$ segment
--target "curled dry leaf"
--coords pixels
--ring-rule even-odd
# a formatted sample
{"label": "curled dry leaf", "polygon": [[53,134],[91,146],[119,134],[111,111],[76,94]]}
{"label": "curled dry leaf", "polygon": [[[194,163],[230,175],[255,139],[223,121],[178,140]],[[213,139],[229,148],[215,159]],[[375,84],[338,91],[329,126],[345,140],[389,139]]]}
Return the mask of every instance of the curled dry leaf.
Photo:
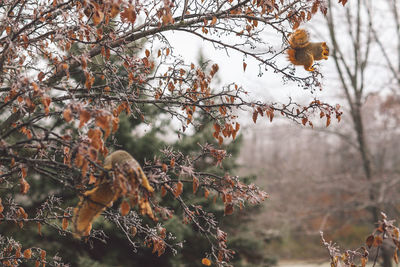
{"label": "curled dry leaf", "polygon": [[104,17],[104,13],[98,9],[96,9],[92,16],[93,24],[96,25],[100,24],[103,21]]}
{"label": "curled dry leaf", "polygon": [[374,241],[374,237],[375,236],[371,235],[367,237],[366,242],[367,247],[370,248],[372,247]]}
{"label": "curled dry leaf", "polygon": [[127,21],[133,24],[136,20],[136,13],[135,9],[133,5],[129,5],[128,7],[124,9],[124,11],[120,14],[122,21]]}
{"label": "curled dry leaf", "polygon": [[70,122],[72,119],[73,118],[72,113],[70,108],[66,108],[68,109],[65,109],[63,113],[63,117],[66,122]]}
{"label": "curled dry leaf", "polygon": [[123,200],[120,206],[120,212],[122,216],[126,216],[129,212],[130,210],[130,206],[128,202],[124,200],[124,202]]}
{"label": "curled dry leaf", "polygon": [[83,127],[87,121],[88,122],[90,120],[91,116],[89,112],[83,109],[83,110],[80,111],[80,121],[79,128]]}
{"label": "curled dry leaf", "polygon": [[[65,231],[67,229],[68,225],[68,219],[64,217],[62,220],[62,229]],[[64,216],[68,216],[68,214],[66,213],[64,213]]]}
{"label": "curled dry leaf", "polygon": [[23,253],[24,258],[29,259],[32,257],[32,253],[31,249],[25,249]]}
{"label": "curled dry leaf", "polygon": [[211,266],[211,261],[207,258],[203,258],[201,262],[202,262],[203,265],[207,266]]}
{"label": "curled dry leaf", "polygon": [[162,165],[162,169],[165,174],[168,170],[168,168],[167,164],[163,163]]}
{"label": "curled dry leaf", "polygon": [[193,194],[195,194],[199,186],[199,181],[197,177],[193,176]]}
{"label": "curled dry leaf", "polygon": [[209,195],[209,191],[206,189],[205,188],[204,195],[206,199],[207,199]]}
{"label": "curled dry leaf", "polygon": [[42,249],[40,252],[40,257],[42,261],[44,261],[46,257],[46,251]]}
{"label": "curled dry leaf", "polygon": [[29,191],[30,187],[29,183],[23,178],[21,178],[20,181],[20,191],[22,194],[26,194]]}
{"label": "curled dry leaf", "polygon": [[229,215],[233,214],[234,208],[233,204],[231,203],[226,203],[225,206],[224,213],[225,215]]}
{"label": "curled dry leaf", "polygon": [[0,213],[2,213],[4,209],[4,206],[2,204],[2,200],[0,197]]}
{"label": "curled dry leaf", "polygon": [[38,228],[38,232],[41,237],[42,235],[42,234],[41,230],[42,226],[40,222],[37,223]]}
{"label": "curled dry leaf", "polygon": [[378,247],[378,246],[382,245],[383,241],[383,238],[379,235],[377,236],[375,236],[373,244],[374,247]]}
{"label": "curled dry leaf", "polygon": [[111,6],[110,15],[111,19],[112,18],[116,17],[119,13],[120,11],[120,6],[118,2],[116,1],[114,1]]}
{"label": "curled dry leaf", "polygon": [[183,191],[183,183],[179,181],[176,185],[174,189],[174,194],[175,198],[179,197]]}

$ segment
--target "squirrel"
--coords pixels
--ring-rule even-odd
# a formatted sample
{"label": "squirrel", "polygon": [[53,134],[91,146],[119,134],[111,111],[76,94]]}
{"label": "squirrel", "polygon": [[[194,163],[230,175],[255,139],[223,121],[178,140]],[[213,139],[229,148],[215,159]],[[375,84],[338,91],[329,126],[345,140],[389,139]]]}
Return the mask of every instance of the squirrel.
{"label": "squirrel", "polygon": [[328,59],[329,53],[329,48],[325,42],[310,42],[309,34],[306,30],[302,29],[298,29],[290,35],[289,38],[289,43],[290,47],[287,52],[289,61],[295,65],[303,65],[306,71],[314,71],[314,68],[312,67],[314,60]]}
{"label": "squirrel", "polygon": [[[146,197],[144,198],[140,198],[138,193],[140,184],[149,194],[154,191],[138,162],[127,152],[122,150],[119,150],[112,153],[105,158],[103,166],[105,170],[121,170],[127,177],[119,178],[118,174],[116,180],[107,179],[106,174],[102,173],[94,188],[83,193],[83,197],[80,197],[80,201],[74,210],[73,222],[74,232],[74,236],[78,238],[80,237],[89,235],[92,227],[92,221],[105,209],[112,206],[113,202],[117,200],[119,197],[127,195],[139,200],[140,208],[142,215],[147,214],[150,218],[154,218],[151,208]],[[132,206],[136,204],[132,202]],[[141,211],[145,208],[145,212]]]}

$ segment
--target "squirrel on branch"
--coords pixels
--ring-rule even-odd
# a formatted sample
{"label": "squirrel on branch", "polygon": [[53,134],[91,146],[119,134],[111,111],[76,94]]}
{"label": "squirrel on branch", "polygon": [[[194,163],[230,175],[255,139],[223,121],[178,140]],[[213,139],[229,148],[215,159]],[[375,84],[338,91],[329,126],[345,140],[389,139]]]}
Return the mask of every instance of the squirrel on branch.
{"label": "squirrel on branch", "polygon": [[[119,150],[112,153],[105,158],[104,165],[104,169],[108,171],[114,170],[114,179],[109,180],[104,172],[100,175],[100,179],[96,182],[94,188],[83,193],[77,206],[74,210],[73,223],[74,231],[74,236],[78,238],[89,235],[92,227],[92,223],[95,218],[100,215],[103,210],[112,206],[113,202],[122,196],[129,197],[132,209],[138,203],[141,215],[147,215],[154,220],[155,218],[148,200],[148,195],[154,191],[138,162],[127,152],[122,150]],[[144,191],[144,197],[139,195],[139,191]],[[144,190],[139,190],[140,186]]]}
{"label": "squirrel on branch", "polygon": [[303,65],[306,71],[314,71],[314,68],[312,66],[315,60],[328,59],[329,53],[329,49],[326,42],[310,42],[309,34],[306,30],[302,29],[298,29],[290,35],[289,38],[289,43],[290,47],[287,52],[289,61],[295,65]]}

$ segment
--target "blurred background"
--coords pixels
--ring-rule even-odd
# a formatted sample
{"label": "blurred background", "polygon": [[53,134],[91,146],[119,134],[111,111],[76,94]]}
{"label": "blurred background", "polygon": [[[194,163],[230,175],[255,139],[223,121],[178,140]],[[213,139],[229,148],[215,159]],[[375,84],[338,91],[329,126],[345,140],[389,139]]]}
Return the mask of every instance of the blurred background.
{"label": "blurred background", "polygon": [[[262,206],[250,206],[229,216],[224,216],[224,204],[184,191],[185,197],[213,211],[222,222],[220,227],[228,232],[229,246],[237,252],[232,262],[236,266],[281,266],[304,267],[329,266],[329,254],[321,243],[320,232],[323,231],[325,239],[334,241],[342,248],[355,249],[363,245],[367,236],[373,231],[382,211],[391,219],[398,219],[400,210],[400,17],[400,4],[398,0],[385,0],[369,1],[351,0],[344,9],[334,1],[328,1],[330,7],[327,17],[316,17],[304,27],[310,31],[312,40],[328,42],[331,53],[329,60],[319,63],[317,69],[323,74],[321,91],[308,91],[283,81],[276,74],[265,72],[261,75],[258,64],[233,53],[225,54],[204,42],[175,33],[166,36],[177,53],[188,61],[203,63],[204,67],[211,66],[207,62],[220,64],[218,82],[215,87],[234,81],[249,90],[249,98],[272,102],[284,101],[290,98],[299,103],[309,103],[316,97],[322,101],[340,104],[344,113],[339,123],[323,114],[313,119],[314,127],[299,125],[276,117],[272,123],[266,118],[260,118],[255,125],[249,112],[240,111],[241,134],[234,142],[223,144],[230,155],[221,168],[214,166],[213,171],[240,175],[246,183],[255,183],[264,189],[270,196]],[[115,231],[104,220],[98,219],[93,225],[102,224],[109,239],[109,247],[101,243],[82,243],[70,237],[60,238],[55,230],[44,227],[41,236],[28,234],[37,231],[36,227],[27,225],[17,238],[27,245],[38,244],[50,254],[57,253],[73,266],[202,266],[200,261],[208,247],[207,241],[193,230],[190,225],[182,225],[178,214],[166,223],[167,230],[173,232],[183,243],[183,248],[176,256],[169,251],[157,259],[148,248],[139,249],[134,253],[121,234]],[[114,147],[126,149],[141,163],[159,153],[160,149],[171,146],[187,154],[194,153],[205,142],[217,145],[212,135],[212,124],[205,119],[202,128],[177,138],[175,125],[156,110],[149,109],[146,123],[132,118],[121,118],[121,124],[113,142]],[[391,244],[384,244],[377,266],[392,267]],[[67,192],[55,192],[56,196],[63,197],[66,206],[76,206],[76,196]],[[274,32],[265,32],[265,37],[278,51],[285,47],[281,40],[274,40]],[[30,196],[30,209],[34,211],[43,195]],[[39,179],[31,182],[31,187],[57,187]],[[0,225],[0,231],[14,231],[13,225]],[[288,64],[284,54],[276,59],[279,64]],[[308,74],[298,67],[296,75],[303,76]],[[240,67],[245,59],[248,67],[245,73]],[[177,204],[167,196],[165,200],[172,207]],[[371,256],[377,251],[371,250]]]}

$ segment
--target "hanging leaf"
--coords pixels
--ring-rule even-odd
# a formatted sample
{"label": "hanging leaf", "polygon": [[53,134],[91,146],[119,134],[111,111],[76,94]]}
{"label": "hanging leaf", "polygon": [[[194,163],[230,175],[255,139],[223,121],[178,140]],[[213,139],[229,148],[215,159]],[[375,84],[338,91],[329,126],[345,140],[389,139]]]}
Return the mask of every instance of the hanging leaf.
{"label": "hanging leaf", "polygon": [[369,236],[368,236],[366,240],[366,244],[368,248],[371,248],[374,241],[374,237],[375,236],[371,235]]}
{"label": "hanging leaf", "polygon": [[204,195],[206,199],[207,199],[209,195],[209,191],[206,189],[204,189]]}
{"label": "hanging leaf", "polygon": [[124,202],[123,200],[120,206],[120,212],[122,216],[126,216],[129,212],[130,210],[130,206],[128,202],[124,200]]}
{"label": "hanging leaf", "polygon": [[183,183],[179,181],[176,185],[174,189],[174,194],[175,198],[179,197],[183,191]]}
{"label": "hanging leaf", "polygon": [[32,257],[32,253],[31,249],[25,249],[23,253],[24,258],[29,259]]}
{"label": "hanging leaf", "polygon": [[104,13],[98,9],[97,8],[94,12],[92,17],[93,23],[95,26],[99,24],[103,21],[104,15]]}
{"label": "hanging leaf", "polygon": [[231,203],[227,203],[225,204],[224,215],[229,215],[233,214],[234,208],[233,204]]}
{"label": "hanging leaf", "polygon": [[207,258],[203,258],[201,262],[203,265],[207,266],[211,266],[211,261]]}
{"label": "hanging leaf", "polygon": [[30,187],[29,183],[23,178],[21,178],[20,181],[20,191],[22,194],[26,194],[29,191]]}
{"label": "hanging leaf", "polygon": [[199,181],[197,177],[193,176],[193,194],[195,194],[199,186]]}
{"label": "hanging leaf", "polygon": [[70,122],[72,119],[73,118],[71,109],[70,108],[66,108],[68,109],[65,109],[63,113],[63,117],[66,122]]}
{"label": "hanging leaf", "polygon": [[43,262],[45,260],[46,256],[46,251],[42,249],[40,251],[40,258]]}
{"label": "hanging leaf", "polygon": [[120,6],[118,2],[116,1],[114,1],[111,6],[110,15],[111,19],[112,18],[116,17],[119,13],[120,11]]}
{"label": "hanging leaf", "polygon": [[[67,229],[68,225],[68,219],[67,218],[63,218],[62,221],[62,229],[65,231]],[[64,213],[64,216],[68,216],[68,214],[66,213]]]}
{"label": "hanging leaf", "polygon": [[136,12],[134,6],[130,4],[127,8],[126,7],[122,13],[121,11],[120,17],[121,15],[121,19],[123,22],[127,22],[125,21],[132,23],[133,25],[136,20]]}
{"label": "hanging leaf", "polygon": [[331,122],[331,117],[329,116],[327,116],[326,125],[327,128],[330,124]]}
{"label": "hanging leaf", "polygon": [[167,190],[166,190],[165,186],[161,186],[161,196],[163,197],[167,194]]}
{"label": "hanging leaf", "polygon": [[38,232],[41,237],[42,235],[42,234],[41,230],[42,226],[40,222],[37,223],[38,228]]}
{"label": "hanging leaf", "polygon": [[377,236],[375,236],[373,244],[374,247],[378,247],[378,246],[382,245],[383,241],[383,238],[379,235]]}
{"label": "hanging leaf", "polygon": [[258,116],[258,112],[256,109],[253,113],[252,118],[254,123],[256,123]]}
{"label": "hanging leaf", "polygon": [[84,109],[80,111],[80,121],[79,128],[83,127],[84,126],[86,122],[88,122],[91,117],[90,113]]}

